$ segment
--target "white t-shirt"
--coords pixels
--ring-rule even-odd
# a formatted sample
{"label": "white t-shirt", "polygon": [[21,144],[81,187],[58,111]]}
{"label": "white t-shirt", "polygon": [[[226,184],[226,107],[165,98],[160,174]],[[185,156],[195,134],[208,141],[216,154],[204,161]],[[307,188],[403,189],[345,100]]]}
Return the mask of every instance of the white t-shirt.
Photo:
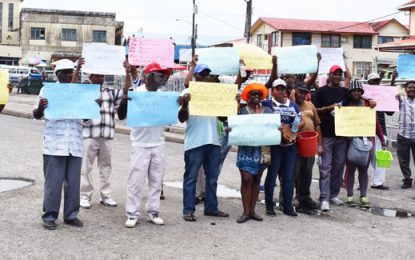
{"label": "white t-shirt", "polygon": [[[151,126],[147,127],[136,127],[132,128],[130,135],[130,139],[132,143],[132,146],[143,147],[143,148],[148,147],[153,147],[157,146],[162,145],[165,143],[164,131],[164,126]],[[133,91],[139,92],[143,92],[148,91],[144,88],[140,87],[136,89]]]}
{"label": "white t-shirt", "polygon": [[[185,135],[184,146],[185,151],[193,149],[204,145],[211,144],[220,146],[219,140],[218,129],[218,121],[217,117],[211,116],[194,116],[190,115],[186,123]],[[180,97],[190,92],[188,88],[181,92]]]}

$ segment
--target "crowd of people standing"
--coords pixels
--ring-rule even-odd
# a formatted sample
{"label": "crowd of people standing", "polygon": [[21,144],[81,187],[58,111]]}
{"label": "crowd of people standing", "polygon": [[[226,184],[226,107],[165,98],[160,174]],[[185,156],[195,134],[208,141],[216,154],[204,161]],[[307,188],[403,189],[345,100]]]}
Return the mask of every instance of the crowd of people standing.
{"label": "crowd of people standing", "polygon": [[[282,139],[281,144],[268,146],[239,146],[236,164],[240,171],[242,203],[242,214],[236,219],[239,224],[249,220],[264,221],[256,209],[262,177],[264,171],[265,213],[269,217],[276,216],[276,205],[274,190],[278,178],[281,184],[279,204],[284,214],[294,217],[300,212],[308,212],[316,210],[330,211],[330,204],[340,206],[345,202],[351,206],[356,206],[353,191],[356,169],[358,173],[360,193],[358,204],[362,207],[370,207],[367,193],[369,182],[368,170],[371,163],[375,169],[371,187],[375,189],[387,190],[385,183],[385,170],[377,167],[374,152],[386,148],[386,133],[384,113],[378,112],[376,123],[376,137],[358,137],[350,138],[337,136],[335,132],[335,108],[345,106],[367,106],[375,110],[376,102],[364,97],[364,89],[360,81],[351,79],[348,73],[339,66],[333,65],[330,69],[327,86],[319,87],[316,81],[318,70],[306,78],[300,75],[283,75],[278,79],[278,58],[274,56],[270,78],[265,85],[250,80],[251,70],[243,78],[239,72],[235,82],[240,90],[234,101],[238,107],[238,115],[279,114],[281,118],[281,127],[274,130],[281,132]],[[96,157],[99,165],[99,194],[101,204],[111,207],[118,205],[111,195],[110,183],[111,165],[111,143],[114,138],[115,116],[122,120],[127,117],[129,88],[134,87],[134,91],[151,92],[161,91],[169,78],[171,71],[155,63],[145,66],[141,77],[137,69],[126,61],[124,65],[127,74],[124,89],[113,90],[103,87],[104,75],[89,74],[90,83],[101,85],[101,97],[96,100],[100,107],[101,118],[97,120],[45,120],[43,146],[43,164],[45,181],[42,221],[46,229],[56,229],[61,200],[61,191],[64,186],[64,223],[77,227],[83,226],[83,222],[77,217],[80,207],[87,209],[91,207],[91,199],[95,189],[91,171]],[[199,182],[204,182],[204,215],[212,217],[229,217],[228,213],[220,210],[217,197],[218,180],[223,163],[230,148],[227,142],[229,133],[233,130],[228,126],[227,117],[197,116],[191,114],[191,94],[188,87],[191,80],[211,83],[220,82],[218,75],[212,75],[208,64],[199,64],[196,55],[191,62],[185,86],[177,101],[179,105],[178,120],[186,125],[184,136],[183,219],[189,222],[196,221],[196,205],[200,200],[196,191]],[[148,220],[157,225],[165,225],[160,213],[160,201],[166,164],[165,140],[162,126],[136,127],[131,129],[131,158],[125,207],[126,220],[125,227],[134,228],[141,217],[140,209],[146,182],[148,180],[148,194],[145,209]],[[402,188],[410,188],[412,184],[411,171],[409,166],[411,149],[415,155],[415,82],[410,81],[403,86],[407,96],[399,96],[400,114],[397,155],[404,178]],[[318,135],[318,159],[320,196],[318,202],[311,198],[310,188],[315,157],[302,157],[297,150],[297,136],[304,131],[315,131]],[[60,60],[54,69],[60,83],[78,82],[78,75],[85,61],[81,57],[75,69],[73,61]],[[355,142],[361,142],[370,148],[363,163],[353,161],[346,155]],[[41,90],[33,111],[34,118],[42,120],[48,101]],[[380,76],[373,72],[369,77],[369,84],[380,85]],[[347,190],[347,197],[345,201],[338,197],[343,183]],[[299,203],[293,207],[294,197]],[[320,61],[321,55],[315,58]]]}

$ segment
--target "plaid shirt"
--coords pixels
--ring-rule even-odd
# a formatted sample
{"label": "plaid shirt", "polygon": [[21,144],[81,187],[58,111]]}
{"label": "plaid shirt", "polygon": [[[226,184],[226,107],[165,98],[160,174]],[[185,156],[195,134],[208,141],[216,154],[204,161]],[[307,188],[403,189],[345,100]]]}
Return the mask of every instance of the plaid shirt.
{"label": "plaid shirt", "polygon": [[401,96],[400,106],[399,127],[399,135],[409,139],[415,139],[415,100],[412,100],[404,96]]}
{"label": "plaid shirt", "polygon": [[118,107],[120,103],[123,94],[123,90],[119,89],[114,90],[110,90],[106,88],[102,91],[101,95],[102,103],[100,112],[101,116],[101,119],[86,120],[84,123],[83,134],[83,138],[102,138],[111,140],[114,138],[115,128],[115,111]]}

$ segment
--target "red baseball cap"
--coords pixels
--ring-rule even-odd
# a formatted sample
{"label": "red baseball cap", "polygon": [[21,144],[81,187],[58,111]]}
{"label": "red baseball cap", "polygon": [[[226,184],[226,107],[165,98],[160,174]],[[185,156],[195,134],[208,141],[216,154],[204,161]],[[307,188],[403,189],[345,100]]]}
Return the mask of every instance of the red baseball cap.
{"label": "red baseball cap", "polygon": [[162,67],[157,63],[152,63],[148,65],[144,68],[144,73],[145,75],[150,73],[153,72],[160,72],[166,75],[168,75],[170,74],[170,70],[168,68],[164,68]]}
{"label": "red baseball cap", "polygon": [[343,69],[338,65],[334,65],[330,68],[329,72],[332,73],[336,72],[334,71],[341,70],[343,73]]}

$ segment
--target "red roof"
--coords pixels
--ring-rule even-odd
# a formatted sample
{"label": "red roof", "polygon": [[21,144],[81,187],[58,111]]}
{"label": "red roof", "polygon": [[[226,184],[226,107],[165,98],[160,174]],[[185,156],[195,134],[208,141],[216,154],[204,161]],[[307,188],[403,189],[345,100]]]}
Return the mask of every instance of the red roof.
{"label": "red roof", "polygon": [[277,30],[282,31],[311,32],[336,33],[342,33],[365,34],[369,34],[373,35],[378,33],[366,22],[353,22],[333,21],[311,20],[288,19],[278,18],[260,17],[259,19],[271,26]]}
{"label": "red roof", "polygon": [[372,28],[376,31],[380,30],[381,29],[390,23],[394,21],[403,27],[404,27],[406,31],[407,29],[409,32],[409,28],[407,26],[403,25],[398,21],[396,19],[392,18],[392,19],[385,20],[372,23],[371,24]]}

